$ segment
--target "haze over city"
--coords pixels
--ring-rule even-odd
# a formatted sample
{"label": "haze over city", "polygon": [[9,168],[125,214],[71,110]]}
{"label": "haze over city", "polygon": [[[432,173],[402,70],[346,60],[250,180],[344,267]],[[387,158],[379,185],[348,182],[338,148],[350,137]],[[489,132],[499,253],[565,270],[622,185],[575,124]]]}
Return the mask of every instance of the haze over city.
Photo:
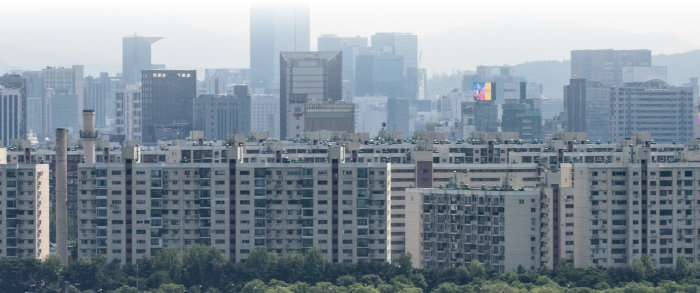
{"label": "haze over city", "polygon": [[[623,49],[649,48],[656,54],[668,54],[686,52],[700,47],[695,29],[700,25],[696,12],[697,4],[686,1],[666,1],[660,6],[658,2],[636,1],[588,1],[574,5],[565,1],[430,1],[429,5],[422,1],[308,1],[311,13],[311,38],[330,33],[345,36],[368,36],[375,32],[409,32],[419,35],[419,46],[423,53],[422,65],[430,74],[458,70],[471,70],[478,65],[513,65],[529,61],[569,59],[569,50],[606,48]],[[179,1],[104,1],[98,5],[93,1],[15,1],[0,8],[0,17],[7,23],[12,23],[12,29],[4,31],[1,53],[7,57],[0,60],[0,71],[38,69],[48,64],[62,65],[85,64],[86,73],[96,74],[102,71],[117,72],[120,65],[120,38],[134,33],[149,36],[162,36],[166,38],[153,47],[153,62],[175,68],[248,67],[249,9],[250,3],[262,3],[266,1],[217,1],[209,0],[193,2]],[[271,3],[286,3],[299,1],[275,1]],[[632,9],[634,13],[619,13]]]}
{"label": "haze over city", "polygon": [[30,1],[1,2],[0,75],[0,292],[113,293],[359,293],[564,292],[569,293],[700,292],[700,21],[697,4],[684,1],[351,1],[90,1]]}

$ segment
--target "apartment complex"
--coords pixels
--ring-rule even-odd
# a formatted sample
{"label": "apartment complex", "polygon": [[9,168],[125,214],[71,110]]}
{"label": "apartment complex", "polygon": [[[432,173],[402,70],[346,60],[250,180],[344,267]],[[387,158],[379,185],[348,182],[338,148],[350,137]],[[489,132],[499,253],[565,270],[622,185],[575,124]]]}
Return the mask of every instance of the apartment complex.
{"label": "apartment complex", "polygon": [[3,199],[0,205],[0,257],[18,257],[42,259],[49,255],[49,247],[50,243],[49,236],[49,210],[50,206],[49,189],[49,166],[45,164],[7,164],[5,148],[0,148],[0,198]]}
{"label": "apartment complex", "polygon": [[164,247],[175,247],[181,250],[199,244],[210,245],[219,249],[229,258],[238,261],[245,260],[256,246],[263,246],[283,256],[313,247],[319,248],[330,262],[356,262],[360,260],[390,261],[390,163],[346,163],[342,147],[331,147],[327,153],[328,161],[320,163],[245,163],[242,147],[228,147],[220,155],[227,159],[214,163],[193,163],[185,159],[180,163],[140,163],[138,146],[124,149],[123,162],[113,163],[81,164],[79,170],[79,258],[86,258],[101,254],[125,263],[153,254]]}
{"label": "apartment complex", "polygon": [[[332,133],[319,133],[311,140],[279,141],[233,136],[221,142],[168,141],[153,147],[142,147],[128,141],[121,149],[107,148],[104,142],[98,141],[95,164],[80,163],[81,150],[70,150],[68,167],[69,195],[74,180],[79,234],[78,252],[81,259],[101,255],[127,263],[144,256],[150,256],[164,247],[183,249],[199,244],[214,246],[234,261],[244,261],[256,246],[263,246],[283,256],[312,247],[319,248],[330,262],[396,261],[401,253],[412,252],[416,266],[427,267],[459,266],[476,259],[499,271],[548,267],[572,257],[578,266],[623,266],[648,253],[658,266],[672,266],[680,254],[696,264],[700,259],[695,250],[698,228],[694,216],[700,214],[697,197],[700,179],[700,141],[687,145],[653,142],[648,133],[614,143],[589,143],[584,133],[566,133],[544,143],[522,143],[516,133],[474,133],[468,141],[444,142],[425,134],[414,140],[373,140],[353,133],[334,138]],[[53,151],[14,147],[1,156],[13,164],[52,162]]]}
{"label": "apartment complex", "polygon": [[543,203],[547,198],[537,189],[516,191],[504,189],[473,189],[453,185],[447,188],[406,189],[407,205],[411,207],[411,218],[407,219],[406,252],[412,253],[414,266],[426,268],[448,268],[458,264],[466,264],[477,261],[498,272],[513,271],[520,267],[530,270],[545,266],[547,261],[543,256],[548,256],[547,252],[539,250],[549,241],[545,238],[552,235],[540,231],[548,228],[540,222],[548,219],[541,214]]}

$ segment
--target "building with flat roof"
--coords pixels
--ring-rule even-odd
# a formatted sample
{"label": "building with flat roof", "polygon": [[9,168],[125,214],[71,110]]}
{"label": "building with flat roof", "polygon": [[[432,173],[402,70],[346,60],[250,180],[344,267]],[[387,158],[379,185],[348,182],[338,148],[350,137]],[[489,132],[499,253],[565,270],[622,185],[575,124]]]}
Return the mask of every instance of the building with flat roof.
{"label": "building with flat roof", "polygon": [[661,80],[654,80],[642,83],[628,83],[621,87],[613,88],[611,92],[610,119],[610,136],[612,141],[617,141],[624,138],[633,136],[639,132],[649,132],[655,141],[664,142],[674,142],[687,143],[693,136],[693,103],[696,98],[693,87],[681,87],[671,86]]}
{"label": "building with flat roof", "polygon": [[193,130],[203,130],[206,140],[221,140],[226,139],[227,135],[234,134],[241,134],[247,136],[251,129],[250,125],[251,121],[251,98],[246,85],[236,85],[240,89],[238,95],[202,95],[195,99],[193,103]]}
{"label": "building with flat roof", "polygon": [[391,223],[389,210],[391,194],[390,163],[346,163],[343,146],[327,147],[327,161],[322,163],[282,162],[281,157],[277,161],[253,163],[244,161],[244,146],[225,148],[225,161],[217,163],[198,163],[182,161],[177,163],[155,163],[139,162],[139,147],[125,147],[122,163],[81,164],[79,168],[80,177],[81,203],[78,221],[79,239],[78,257],[82,259],[102,255],[111,260],[130,263],[146,256],[154,256],[161,248],[172,247],[182,250],[198,245],[209,245],[218,249],[228,258],[236,262],[244,261],[256,247],[263,246],[282,256],[300,252],[313,247],[318,248],[329,263],[355,263],[361,261],[389,261],[391,256],[390,243]]}
{"label": "building with flat roof", "polygon": [[24,109],[26,105],[26,98],[23,94],[23,90],[7,87],[0,85],[0,143],[0,147],[3,147],[2,143],[9,145],[13,139],[25,139],[27,134],[23,131],[26,129],[26,117]]}
{"label": "building with flat roof", "polygon": [[334,103],[324,103],[326,104],[310,103],[306,104],[305,109],[305,113],[304,128],[306,132],[310,132],[323,130],[336,131],[341,131],[349,133],[355,133],[355,105],[351,103],[346,103],[342,101]]}
{"label": "building with flat roof", "polygon": [[4,201],[0,207],[2,213],[2,224],[0,224],[0,257],[45,259],[50,254],[50,229],[49,225],[50,203],[49,191],[50,173],[48,164],[7,164],[6,157],[6,149],[0,147],[0,197]]}
{"label": "building with flat roof", "polygon": [[154,144],[159,140],[183,139],[191,131],[193,115],[192,110],[193,101],[196,97],[196,70],[143,70],[142,75],[142,142],[148,144]]}
{"label": "building with flat roof", "polygon": [[144,37],[135,35],[125,37],[122,40],[122,83],[125,85],[141,82],[142,71],[154,69],[151,60],[151,45],[164,37]]}
{"label": "building with flat roof", "polygon": [[611,87],[595,81],[589,81],[585,79],[570,79],[569,85],[564,86],[564,102],[565,124],[566,130],[570,132],[586,132],[588,139],[595,141],[610,141],[611,120],[610,103]]}
{"label": "building with flat roof", "polygon": [[472,189],[456,187],[452,188],[415,188],[406,190],[406,214],[411,215],[406,221],[406,252],[411,253],[414,266],[421,268],[445,268],[456,267],[478,261],[490,269],[499,272],[514,271],[521,267],[531,271],[542,266],[541,261],[540,247],[549,242],[542,232],[541,221],[547,221],[542,215],[547,211],[541,211],[545,198],[538,189],[516,191],[512,190]]}
{"label": "building with flat roof", "polygon": [[585,79],[591,81],[597,81],[608,86],[621,86],[624,84],[623,79],[623,67],[647,67],[651,66],[651,51],[646,49],[642,50],[622,50],[604,49],[602,50],[571,50],[571,79]]}
{"label": "building with flat roof", "polygon": [[281,52],[280,57],[280,121],[280,138],[295,138],[305,131],[305,105],[309,103],[333,103],[342,99],[342,52]]}

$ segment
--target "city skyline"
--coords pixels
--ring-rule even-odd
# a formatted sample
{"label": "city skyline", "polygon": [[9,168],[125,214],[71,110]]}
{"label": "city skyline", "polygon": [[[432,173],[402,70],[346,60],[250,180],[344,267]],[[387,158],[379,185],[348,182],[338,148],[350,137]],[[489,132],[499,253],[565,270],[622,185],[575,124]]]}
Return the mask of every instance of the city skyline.
{"label": "city skyline", "polygon": [[[377,32],[407,32],[417,34],[424,54],[422,67],[428,68],[429,74],[454,70],[467,70],[477,65],[512,64],[535,60],[568,60],[568,51],[576,49],[632,49],[647,48],[658,53],[668,54],[688,51],[700,47],[693,36],[691,20],[682,17],[688,10],[671,11],[673,4],[652,9],[638,6],[631,7],[636,12],[626,16],[624,23],[614,19],[614,11],[628,7],[629,1],[606,3],[606,9],[592,9],[603,5],[598,2],[590,3],[590,7],[573,13],[554,3],[548,2],[544,5],[528,5],[505,1],[487,5],[480,9],[500,12],[469,14],[465,17],[458,10],[469,11],[469,7],[455,5],[449,1],[439,1],[433,6],[423,9],[415,5],[406,5],[400,9],[392,9],[391,1],[371,3],[374,8],[363,12],[357,8],[371,4],[366,1],[355,4],[336,2],[330,4],[320,1],[307,1],[311,8],[311,50],[315,49],[318,35],[333,33],[342,36],[369,36]],[[118,44],[122,37],[135,34],[167,37],[154,46],[154,63],[181,69],[220,67],[248,67],[249,6],[259,1],[242,1],[232,5],[212,0],[193,8],[175,4],[163,9],[163,2],[139,3],[140,11],[127,10],[128,4],[106,4],[100,8],[91,7],[83,1],[74,1],[69,5],[56,6],[48,2],[37,1],[42,4],[38,8],[20,3],[0,12],[0,16],[21,28],[7,33],[17,41],[4,47],[9,58],[0,62],[0,69],[36,70],[46,65],[59,65],[84,64],[88,74],[120,71]],[[482,39],[490,32],[515,37],[526,28],[545,36],[550,35],[568,47],[546,45],[546,39],[533,34],[522,40],[523,46],[541,48],[537,53],[506,48],[496,39],[486,39],[479,41],[491,49],[472,50],[469,54],[480,53],[480,58],[449,57],[456,59],[454,67],[447,67],[439,55],[454,54],[449,48],[440,48],[439,44],[446,34],[457,32],[463,41],[475,36]],[[659,23],[647,24],[650,17],[663,12],[678,16]],[[566,34],[568,29],[591,44],[586,48]],[[43,54],[42,41],[50,41],[55,54]],[[82,28],[84,22],[101,24],[97,30]],[[209,49],[195,45],[201,42],[216,44]],[[87,50],[82,54],[70,54],[71,49]],[[45,27],[41,23],[61,23],[57,26]],[[359,15],[372,20],[358,23]],[[30,39],[21,36],[28,33],[39,37]],[[192,54],[196,48],[208,54]],[[625,39],[629,44],[625,47],[619,39]],[[133,21],[122,22],[124,15]],[[80,22],[72,20],[71,15],[78,17]]]}

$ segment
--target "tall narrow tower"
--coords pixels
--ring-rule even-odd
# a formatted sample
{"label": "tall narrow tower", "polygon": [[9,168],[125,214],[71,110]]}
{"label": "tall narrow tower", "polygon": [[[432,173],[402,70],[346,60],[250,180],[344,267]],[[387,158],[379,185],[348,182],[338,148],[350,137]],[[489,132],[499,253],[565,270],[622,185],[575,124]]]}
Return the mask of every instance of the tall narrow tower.
{"label": "tall narrow tower", "polygon": [[64,128],[58,128],[56,131],[56,140],[55,155],[56,159],[55,168],[55,183],[56,201],[55,205],[56,213],[56,246],[57,252],[64,264],[68,264],[68,256],[67,239],[68,235],[67,230],[67,148],[67,130]]}
{"label": "tall narrow tower", "polygon": [[143,37],[135,35],[133,36],[123,37],[123,58],[122,81],[124,85],[141,82],[141,71],[153,69],[151,61],[151,45],[163,37]]}
{"label": "tall narrow tower", "polygon": [[95,141],[97,137],[97,132],[95,129],[94,124],[95,110],[83,110],[83,130],[80,131],[80,136],[82,140],[83,152],[85,163],[91,164],[95,162]]}

